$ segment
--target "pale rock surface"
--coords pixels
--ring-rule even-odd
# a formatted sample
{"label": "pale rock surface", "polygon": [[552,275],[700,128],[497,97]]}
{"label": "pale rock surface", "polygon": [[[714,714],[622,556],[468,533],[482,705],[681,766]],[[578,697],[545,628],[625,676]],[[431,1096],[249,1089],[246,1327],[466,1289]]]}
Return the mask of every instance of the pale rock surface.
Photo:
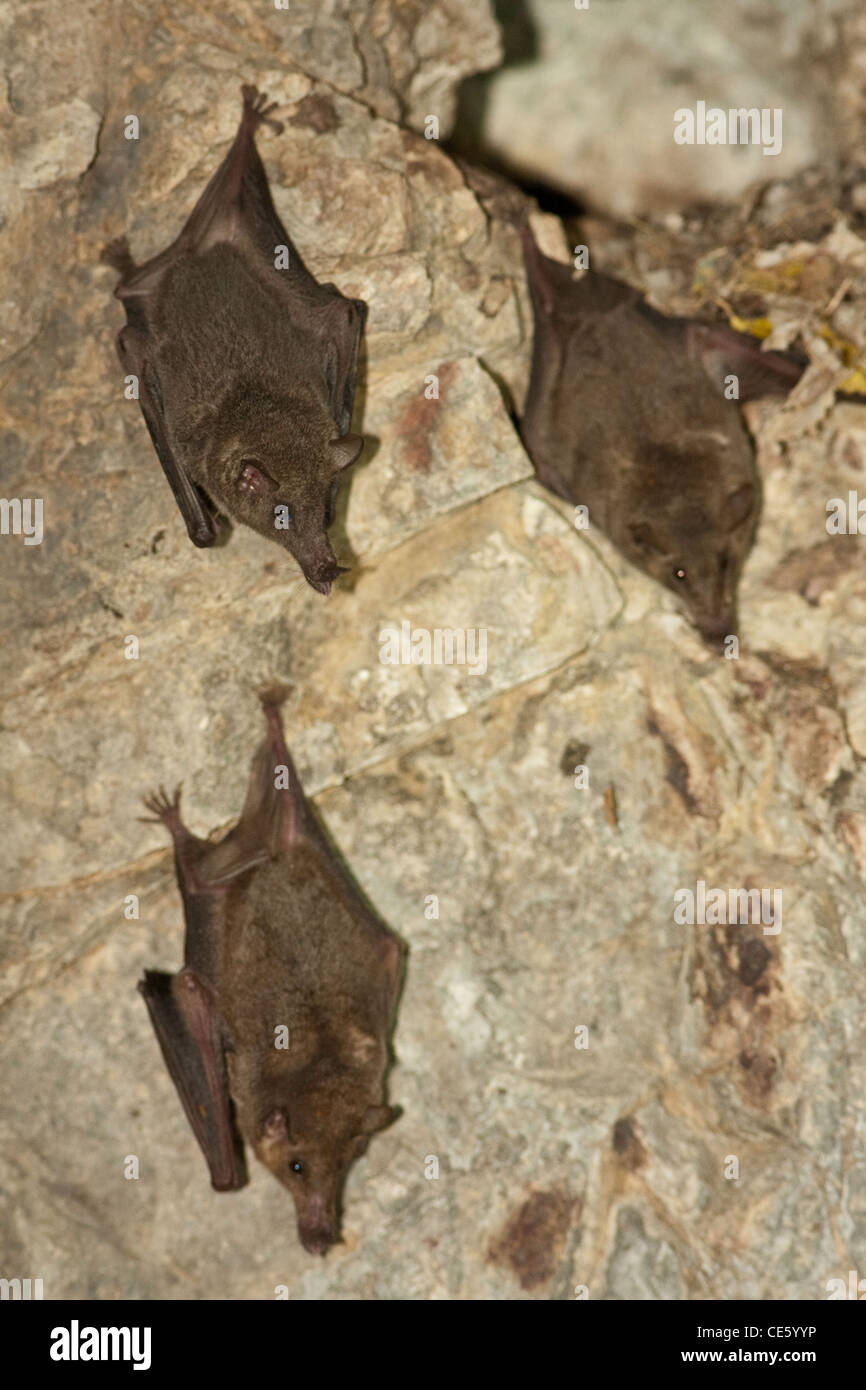
{"label": "pale rock surface", "polygon": [[[817,360],[797,398],[752,409],[765,492],[762,526],[742,584],[739,658],[711,655],[666,595],[535,483],[506,408],[526,387],[529,313],[514,229],[492,224],[441,147],[397,125],[438,103],[446,120],[461,75],[495,61],[498,39],[486,5],[292,5],[287,16],[246,3],[223,9],[93,1],[85,7],[4,7],[3,259],[2,434],[5,494],[45,499],[44,543],[2,536],[4,684],[0,752],[5,805],[0,1053],[0,1274],[44,1279],[46,1298],[269,1298],[284,1284],[293,1299],[571,1299],[582,1285],[593,1299],[822,1299],[828,1281],[864,1263],[866,1191],[863,1114],[866,825],[866,591],[862,537],[827,533],[826,501],[865,485],[866,428],[860,406],[832,403],[845,341],[862,354],[866,269],[856,176],[777,187],[731,211],[619,231],[598,255],[669,311],[769,315],[774,333],[805,339]],[[184,779],[186,819],[199,834],[227,827],[238,813],[260,722],[253,688],[276,677],[289,685],[285,726],[306,787],[361,887],[410,948],[390,1092],[404,1112],[350,1174],[342,1244],[320,1261],[302,1252],[285,1192],[254,1164],[249,1188],[230,1197],[213,1193],[134,985],[145,967],[180,966],[183,918],[165,835],[136,821],[143,791]],[[353,569],[324,601],[277,548],[240,529],[210,553],[190,546],[134,402],[125,402],[112,339],[123,318],[98,250],[125,229],[142,257],[172,238],[235,130],[240,80],[254,81],[280,103],[286,131],[260,142],[279,208],[313,269],[371,304],[357,422],[373,439],[339,511],[336,545]],[[382,664],[381,632],[406,620],[415,628],[486,628],[487,669]],[[782,891],[782,928],[677,925],[674,894],[707,885]],[[140,141],[122,139],[127,114],[141,117]],[[139,1157],[140,1179],[124,1180],[126,1156]],[[140,898],[139,920],[123,916],[129,894]]]}
{"label": "pale rock surface", "polygon": [[[756,179],[787,178],[810,163],[835,156],[842,132],[854,144],[860,132],[851,119],[852,100],[862,104],[863,75],[855,60],[864,18],[858,0],[831,0],[817,7],[808,0],[736,0],[720,5],[708,0],[665,0],[664,7],[629,0],[497,0],[506,39],[506,63],[491,73],[468,80],[461,97],[461,117],[468,127],[459,139],[520,177],[548,185],[595,208],[620,217],[738,196]],[[782,110],[781,151],[767,156],[757,145],[675,145],[674,112],[700,103],[707,108]]]}

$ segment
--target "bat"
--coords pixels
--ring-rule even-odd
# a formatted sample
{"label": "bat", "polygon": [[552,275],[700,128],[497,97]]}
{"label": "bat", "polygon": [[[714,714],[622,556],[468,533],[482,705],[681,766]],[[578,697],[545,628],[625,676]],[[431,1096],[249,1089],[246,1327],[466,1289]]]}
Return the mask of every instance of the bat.
{"label": "bat", "polygon": [[795,353],[763,352],[754,338],[724,326],[665,316],[649,307],[635,289],[591,270],[575,281],[568,267],[541,254],[524,217],[519,227],[534,316],[534,339],[530,378],[520,430],[540,480],[562,499],[589,507],[589,516],[631,562],[679,595],[705,640],[712,646],[735,630],[737,584],[757,528],[761,492],[752,443],[734,399],[725,398],[725,385],[735,376],[740,403],[765,394],[785,394],[801,376],[806,360]]}
{"label": "bat", "polygon": [[122,275],[114,291],[128,317],[116,340],[123,371],[137,379],[140,405],[151,439],[193,544],[213,546],[225,515],[282,544],[296,559],[310,585],[325,595],[340,572],[328,536],[341,475],[361,454],[363,438],[350,432],[359,346],[367,310],[365,302],[344,297],[333,284],[319,284],[305,266],[276,213],[254,135],[263,122],[282,130],[270,114],[274,107],[253,87],[243,86],[243,113],[234,142],[175,240],[165,251],[137,267],[125,237],[108,244],[101,257]]}
{"label": "bat", "polygon": [[176,974],[147,970],[140,985],[164,1059],[218,1192],[241,1188],[246,1181],[245,1144],[293,1195],[300,1241],[309,1254],[324,1254],[339,1238],[341,1195],[348,1168],[366,1149],[372,1135],[396,1120],[399,1110],[387,1104],[384,1093],[389,1047],[404,959],[403,942],[376,918],[327,840],[307,802],[284,739],[279,709],[283,691],[273,687],[260,692],[267,733],[254,756],[244,808],[237,826],[218,843],[198,838],[185,827],[180,817],[180,787],[170,800],[163,790],[144,798],[148,811],[170,831],[185,918],[184,967]]}

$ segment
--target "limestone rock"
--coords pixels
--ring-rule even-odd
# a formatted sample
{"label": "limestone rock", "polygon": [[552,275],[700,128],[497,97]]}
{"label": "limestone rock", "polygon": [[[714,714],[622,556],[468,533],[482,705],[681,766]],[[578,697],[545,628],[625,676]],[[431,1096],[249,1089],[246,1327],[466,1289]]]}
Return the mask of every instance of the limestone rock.
{"label": "limestone rock", "polygon": [[[833,399],[862,354],[866,269],[856,166],[798,174],[728,207],[640,221],[593,240],[595,262],[627,277],[665,311],[764,319],[780,342],[802,337],[815,361],[795,398],[750,409],[765,495],[760,530],[741,585],[739,655],[727,661],[705,649],[673,600],[537,484],[510,417],[527,384],[530,320],[515,230],[487,216],[460,167],[420,129],[433,110],[447,132],[460,75],[495,62],[498,40],[487,4],[355,3],[153,7],[135,0],[97,0],[83,11],[37,3],[0,7],[5,71],[0,439],[6,497],[43,499],[44,540],[0,535],[4,661],[0,781],[7,806],[0,948],[0,1243],[4,1277],[42,1277],[46,1298],[269,1298],[284,1284],[293,1299],[570,1299],[584,1286],[592,1299],[818,1299],[856,1263],[866,1232],[862,1096],[866,774],[863,535],[828,531],[828,501],[861,489],[866,445],[861,406]],[[342,1245],[317,1262],[298,1246],[291,1203],[263,1169],[235,1196],[214,1194],[134,985],[145,967],[180,966],[183,916],[165,836],[135,820],[148,787],[183,778],[187,820],[204,835],[237,816],[259,727],[254,687],[284,680],[288,740],[329,832],[376,908],[410,947],[390,1092],[404,1113],[351,1172]],[[211,552],[190,546],[135,404],[124,400],[112,339],[123,319],[99,248],[125,229],[141,257],[172,239],[235,130],[240,80],[254,81],[280,103],[284,134],[261,138],[278,208],[313,271],[370,303],[356,422],[370,440],[335,523],[336,549],[351,569],[325,601],[283,553],[241,527]],[[770,916],[687,924],[674,914],[700,885],[767,906]],[[798,4],[771,8],[784,89],[811,21]],[[403,627],[454,660],[387,663],[388,630]],[[665,35],[656,12],[623,63],[626,79]],[[846,57],[847,101],[855,106],[863,43]],[[750,3],[714,16],[703,41],[731,30]],[[715,59],[732,75],[740,48],[730,40]],[[822,71],[804,94],[804,111],[824,99]],[[567,22],[605,25],[602,5]],[[581,99],[605,108],[594,73]]]}

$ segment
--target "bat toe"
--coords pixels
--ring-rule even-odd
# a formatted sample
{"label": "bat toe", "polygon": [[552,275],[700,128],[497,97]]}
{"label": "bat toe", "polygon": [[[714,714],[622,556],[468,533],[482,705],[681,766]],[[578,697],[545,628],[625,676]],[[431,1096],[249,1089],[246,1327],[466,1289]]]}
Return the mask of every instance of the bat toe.
{"label": "bat toe", "polygon": [[116,270],[124,277],[131,273],[135,268],[127,237],[123,235],[112,240],[104,246],[100,255],[100,261]]}
{"label": "bat toe", "polygon": [[152,812],[152,816],[147,818],[138,818],[150,823],[157,822],[170,823],[179,819],[179,813],[182,784],[178,784],[171,799],[162,784],[157,791],[149,793],[142,798],[145,808]]}
{"label": "bat toe", "polygon": [[244,114],[253,122],[255,127],[262,123],[268,124],[279,134],[283,128],[282,123],[273,118],[271,114],[276,108],[279,103],[273,102],[268,104],[266,95],[250,84],[244,84],[241,89],[244,103]]}

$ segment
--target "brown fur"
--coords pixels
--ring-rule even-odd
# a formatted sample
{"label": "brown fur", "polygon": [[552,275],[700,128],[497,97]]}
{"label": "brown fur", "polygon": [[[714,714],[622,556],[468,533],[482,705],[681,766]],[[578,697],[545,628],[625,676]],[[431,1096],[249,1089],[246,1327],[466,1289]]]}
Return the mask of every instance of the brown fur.
{"label": "brown fur", "polygon": [[[534,362],[520,431],[542,482],[568,501],[589,507],[589,519],[603,530],[628,559],[681,597],[705,638],[712,643],[735,631],[737,583],[754,537],[759,509],[759,482],[752,445],[736,402],[791,388],[804,366],[795,354],[761,353],[756,341],[722,326],[666,318],[646,305],[630,287],[590,271],[575,280],[569,268],[542,255],[525,224],[521,231],[535,317]],[[727,400],[723,388],[728,375],[738,376],[739,397]]]}
{"label": "brown fur", "polygon": [[[186,914],[185,970],[171,980],[149,971],[143,987],[166,1060],[210,1166],[215,1187],[241,1186],[240,1169],[230,1170],[228,1129],[236,1124],[239,1135],[293,1196],[301,1241],[310,1253],[322,1253],[339,1238],[341,1188],[350,1164],[365,1151],[371,1135],[396,1118],[385,1097],[388,1045],[400,983],[403,952],[401,943],[371,912],[327,841],[303,795],[283,738],[275,694],[264,692],[268,734],[255,755],[244,811],[235,829],[217,845],[192,837],[179,818],[179,798],[153,797],[147,804],[171,831]],[[221,1044],[202,1043],[201,1013],[191,1013],[189,1000],[211,1002],[208,1017]],[[280,1027],[288,1028],[289,1048],[275,1046]],[[225,1052],[228,1083],[218,1081]],[[281,775],[289,786],[274,787]]]}
{"label": "brown fur", "polygon": [[[254,89],[245,87],[243,115],[235,141],[173,244],[147,263],[137,267],[123,239],[108,246],[103,257],[122,273],[115,292],[125,305],[128,323],[118,336],[118,351],[126,372],[138,376],[141,407],[155,447],[194,544],[212,546],[219,532],[216,510],[288,548],[313,587],[326,594],[340,570],[327,536],[340,473],[357,459],[364,441],[349,432],[360,339],[367,310],[363,301],[345,299],[333,285],[320,285],[308,272],[275,211],[253,134],[270,109]],[[288,267],[275,265],[277,247],[288,249]]]}

